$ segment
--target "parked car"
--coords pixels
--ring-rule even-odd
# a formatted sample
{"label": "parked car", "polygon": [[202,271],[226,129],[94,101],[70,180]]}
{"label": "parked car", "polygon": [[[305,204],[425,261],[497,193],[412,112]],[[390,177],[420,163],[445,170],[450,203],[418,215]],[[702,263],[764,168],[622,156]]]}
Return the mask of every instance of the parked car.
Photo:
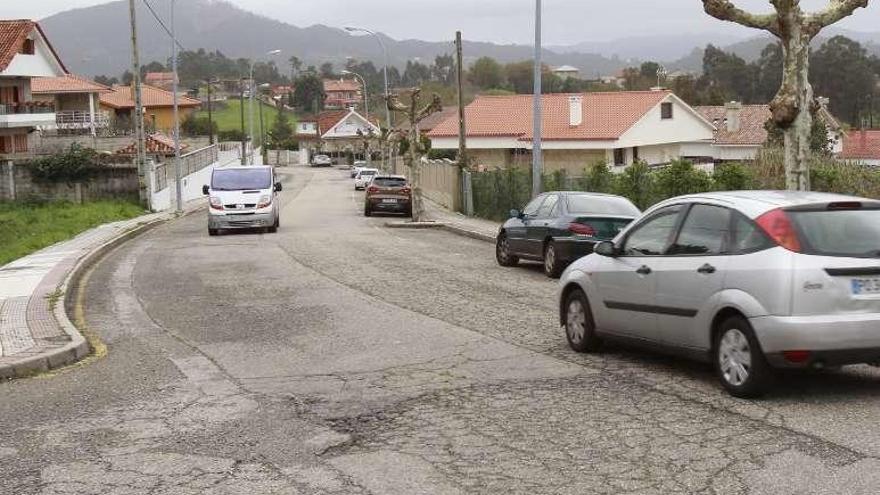
{"label": "parked car", "polygon": [[367,168],[368,164],[364,161],[355,161],[350,170],[350,176],[353,180],[356,177],[358,172],[364,168]]}
{"label": "parked car", "polygon": [[375,212],[381,212],[402,213],[412,217],[411,191],[406,177],[393,175],[375,175],[366,190],[365,198],[364,215],[369,217]]}
{"label": "parked car", "polygon": [[721,384],[734,396],[753,397],[765,391],[777,368],[821,368],[860,363],[880,363],[880,202],[848,196],[802,192],[753,191],[711,193],[670,199],[655,206],[614,240],[597,244],[595,253],[572,264],[562,277],[559,299],[560,320],[572,349],[582,352],[598,351],[603,339],[620,339],[664,348],[712,362]]}
{"label": "parked car", "polygon": [[208,224],[209,235],[214,236],[226,229],[263,228],[274,234],[280,226],[280,208],[276,196],[282,189],[281,183],[277,181],[272,167],[267,166],[222,167],[213,171],[210,185],[203,185],[203,194],[209,197]]}
{"label": "parked car", "polygon": [[496,259],[501,266],[515,266],[521,260],[543,261],[545,274],[550,277],[558,277],[569,263],[591,253],[595,244],[600,241],[612,239],[640,213],[639,209],[624,197],[595,193],[573,192],[551,192],[540,195],[532,201],[521,211],[513,210],[508,221],[503,224],[497,237],[496,248]]}
{"label": "parked car", "polygon": [[372,168],[363,168],[358,173],[355,178],[355,182],[354,186],[355,190],[361,190],[365,189],[373,178],[375,176],[379,173],[378,169]]}
{"label": "parked car", "polygon": [[321,166],[332,166],[332,160],[329,156],[321,154],[313,156],[312,162],[312,166],[318,167]]}

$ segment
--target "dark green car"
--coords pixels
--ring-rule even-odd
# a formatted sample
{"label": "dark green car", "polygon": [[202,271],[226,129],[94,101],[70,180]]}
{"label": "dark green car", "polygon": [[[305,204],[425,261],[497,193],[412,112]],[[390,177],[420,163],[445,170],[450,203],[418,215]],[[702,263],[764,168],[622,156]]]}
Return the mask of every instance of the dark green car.
{"label": "dark green car", "polygon": [[511,210],[511,218],[503,224],[497,237],[496,258],[501,266],[515,266],[520,260],[543,261],[545,274],[550,277],[557,278],[570,263],[593,252],[593,247],[600,241],[612,239],[642,212],[625,197],[604,194],[583,192],[549,192],[538,196],[521,211]]}

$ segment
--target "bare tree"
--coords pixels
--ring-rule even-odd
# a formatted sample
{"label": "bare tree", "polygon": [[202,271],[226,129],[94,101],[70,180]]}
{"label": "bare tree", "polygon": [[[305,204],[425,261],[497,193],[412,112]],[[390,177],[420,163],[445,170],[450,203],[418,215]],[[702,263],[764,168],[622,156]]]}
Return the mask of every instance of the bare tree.
{"label": "bare tree", "polygon": [[867,6],[869,0],[829,0],[829,4],[824,10],[814,13],[804,12],[800,5],[800,0],[769,0],[776,12],[765,14],[749,13],[739,8],[730,0],[702,0],[706,13],[718,19],[769,32],[781,40],[784,52],[784,60],[782,86],[770,105],[774,122],[784,131],[786,187],[791,190],[810,190],[809,173],[810,137],[812,123],[813,92],[809,79],[810,42],[822,29],[850,15],[858,8]]}
{"label": "bare tree", "polygon": [[422,105],[421,100],[421,90],[417,88],[408,91],[411,95],[409,103],[401,102],[396,94],[389,94],[387,104],[389,109],[393,112],[403,114],[407,119],[409,129],[406,129],[408,145],[408,151],[405,157],[405,162],[411,172],[412,200],[413,222],[422,222],[424,215],[423,198],[421,184],[421,159],[425,151],[423,146],[419,129],[419,123],[432,114],[442,111],[442,101],[440,95],[434,94],[430,103]]}

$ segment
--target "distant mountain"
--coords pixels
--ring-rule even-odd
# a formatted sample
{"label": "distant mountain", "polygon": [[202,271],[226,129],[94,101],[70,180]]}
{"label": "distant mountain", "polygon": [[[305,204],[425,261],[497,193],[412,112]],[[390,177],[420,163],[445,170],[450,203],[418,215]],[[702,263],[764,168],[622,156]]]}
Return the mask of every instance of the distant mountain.
{"label": "distant mountain", "polygon": [[[177,3],[176,24],[179,41],[187,49],[217,49],[232,58],[243,57],[254,58],[273,49],[284,50],[275,61],[284,67],[290,55],[296,55],[308,65],[331,61],[339,68],[349,57],[381,64],[382,58],[378,44],[369,38],[352,36],[343,30],[320,25],[302,28],[276,21],[241,9],[222,0],[193,0]],[[116,1],[111,3],[63,12],[44,19],[40,23],[70,69],[87,76],[120,74],[130,66],[128,1]],[[167,60],[170,54],[170,41],[141,1],[137,3],[139,42],[142,63]],[[454,52],[453,42],[444,43],[413,40],[395,40],[382,35],[388,50],[391,64],[402,68],[408,60],[419,59],[426,63],[433,61],[435,56]],[[621,60],[588,53],[558,53],[547,50],[545,62],[551,65],[572,65],[591,75],[611,73],[624,67],[626,63]],[[483,42],[465,42],[464,48],[468,62],[485,55],[503,62],[508,62],[530,59],[533,55],[531,46],[501,45]],[[170,13],[160,11],[159,15],[167,20]]]}
{"label": "distant mountain", "polygon": [[715,33],[695,34],[681,34],[646,36],[633,36],[601,41],[590,41],[567,46],[547,46],[548,49],[561,53],[594,53],[607,57],[613,57],[628,60],[640,60],[666,61],[679,59],[690,53],[695,47],[695,40],[699,39],[703,45],[711,43],[717,46],[726,46],[742,41],[743,37]]}

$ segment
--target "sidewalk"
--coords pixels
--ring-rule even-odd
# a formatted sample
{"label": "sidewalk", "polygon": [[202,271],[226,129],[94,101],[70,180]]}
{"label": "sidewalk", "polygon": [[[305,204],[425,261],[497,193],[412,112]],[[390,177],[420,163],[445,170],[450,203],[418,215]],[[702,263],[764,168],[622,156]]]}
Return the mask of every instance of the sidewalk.
{"label": "sidewalk", "polygon": [[468,217],[459,213],[453,212],[438,204],[426,199],[425,202],[425,209],[428,219],[445,224],[444,228],[457,234],[462,235],[484,241],[494,243],[501,224],[496,222],[474,217]]}
{"label": "sidewalk", "polygon": [[[113,247],[119,240],[174,217],[173,213],[164,212],[145,215],[134,219],[107,224],[89,230],[68,241],[59,243],[0,267],[0,379],[21,376],[62,366],[78,360],[90,352],[88,344],[70,322],[65,313],[65,291],[73,273],[87,258],[94,259],[93,255]],[[204,202],[194,202],[186,207],[188,212],[196,209]]]}

